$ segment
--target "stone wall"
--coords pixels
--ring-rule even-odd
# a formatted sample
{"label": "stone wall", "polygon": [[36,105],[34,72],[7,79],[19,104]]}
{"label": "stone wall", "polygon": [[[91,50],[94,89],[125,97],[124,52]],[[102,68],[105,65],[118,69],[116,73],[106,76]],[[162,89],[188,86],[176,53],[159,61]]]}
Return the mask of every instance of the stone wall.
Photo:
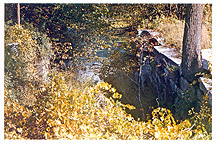
{"label": "stone wall", "polygon": [[[170,88],[172,89],[172,92],[177,94],[177,96],[173,98],[175,99],[173,104],[175,113],[177,118],[180,119],[184,117],[184,115],[188,115],[187,110],[191,108],[191,106],[195,107],[195,110],[198,110],[205,95],[208,94],[209,98],[208,99],[210,105],[212,106],[212,94],[211,88],[212,90],[212,84],[211,79],[204,77],[200,77],[196,83],[196,81],[192,83],[188,83],[187,80],[182,77],[180,63],[181,65],[181,54],[174,49],[161,46],[157,46],[154,48],[154,52],[157,56],[156,57],[162,61],[166,61],[166,62],[169,66],[163,71],[169,71],[169,67],[177,67],[177,70],[174,75],[172,74],[171,78],[168,77],[167,80],[170,84]],[[169,95],[161,95],[165,98],[173,95],[167,94]],[[203,68],[207,70],[207,68],[206,64],[207,63],[203,64]],[[206,63],[207,60],[203,58],[202,61]],[[162,99],[162,101],[166,103],[166,99]]]}
{"label": "stone wall", "polygon": [[121,101],[124,103],[128,103],[134,105],[137,109],[129,112],[136,118],[149,119],[151,114],[151,110],[159,106],[169,108],[177,119],[181,119],[185,118],[188,114],[188,110],[193,107],[198,110],[205,94],[208,93],[210,98],[209,97],[209,102],[211,105],[211,91],[206,86],[201,77],[197,83],[189,84],[181,75],[181,71],[180,67],[181,61],[181,56],[180,52],[176,52],[175,49],[169,48],[162,46],[154,46],[153,55],[145,54],[144,58],[144,62],[142,66],[140,81],[140,91],[139,88],[139,76],[140,72],[139,70],[132,74],[127,75],[122,71],[117,74],[108,76],[105,80],[110,83],[115,87],[116,87],[117,91],[123,95]]}
{"label": "stone wall", "polygon": [[[175,49],[171,48],[169,48],[161,46],[157,46],[156,45],[155,50],[158,56],[159,59],[164,58],[172,65],[174,65],[178,67],[179,74],[179,86],[178,88],[183,91],[185,91],[191,88],[191,85],[182,77],[181,76],[181,70],[180,66],[181,62],[181,56],[180,52],[175,51]],[[200,77],[199,79],[198,77],[198,83],[195,85],[197,86],[199,91],[197,92],[197,96],[200,101],[204,100],[202,99],[203,95],[208,94],[209,96],[209,102],[212,106],[212,100],[211,102],[212,94],[212,79],[204,77]],[[210,56],[205,54],[206,52],[205,48],[203,51],[202,49],[202,59],[203,69],[209,71],[209,68],[211,68],[211,63],[208,58]]]}

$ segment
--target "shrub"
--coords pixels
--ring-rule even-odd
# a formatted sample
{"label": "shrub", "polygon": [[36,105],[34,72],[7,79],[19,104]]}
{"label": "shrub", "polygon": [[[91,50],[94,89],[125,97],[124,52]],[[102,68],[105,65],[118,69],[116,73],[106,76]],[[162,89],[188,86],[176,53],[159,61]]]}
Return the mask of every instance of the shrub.
{"label": "shrub", "polygon": [[53,55],[51,48],[51,44],[48,38],[43,34],[36,31],[32,31],[35,29],[32,27],[25,28],[22,26],[15,25],[10,27],[8,24],[5,24],[5,61],[4,65],[5,71],[5,79],[4,83],[5,89],[7,89],[10,94],[10,96],[17,100],[23,101],[30,100],[25,98],[33,94],[36,88],[40,85],[48,82],[47,75],[49,71],[49,60]]}
{"label": "shrub", "polygon": [[136,121],[131,115],[126,113],[125,108],[134,109],[135,107],[127,104],[123,104],[118,100],[121,96],[109,83],[101,82],[92,87],[88,86],[83,91],[72,87],[65,84],[64,76],[60,73],[60,74],[53,75],[51,83],[44,86],[42,89],[38,90],[37,101],[31,106],[23,106],[10,100],[8,90],[5,91],[4,104],[5,109],[4,114],[5,125],[4,128],[4,138],[7,139],[80,139],[88,140],[93,139],[108,139],[113,140],[120,139],[124,140],[143,139],[156,139],[160,140],[165,139],[211,139],[211,134],[206,133],[206,129],[200,129],[197,125],[192,123],[188,120],[184,120],[177,125],[171,113],[168,109],[162,108],[157,108],[152,112],[153,120],[149,120],[148,122]]}

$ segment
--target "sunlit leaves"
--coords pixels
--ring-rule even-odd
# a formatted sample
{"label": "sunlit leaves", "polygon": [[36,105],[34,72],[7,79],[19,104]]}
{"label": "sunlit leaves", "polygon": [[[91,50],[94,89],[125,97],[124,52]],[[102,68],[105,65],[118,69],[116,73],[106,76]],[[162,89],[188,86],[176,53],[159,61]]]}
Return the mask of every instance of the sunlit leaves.
{"label": "sunlit leaves", "polygon": [[115,99],[121,99],[122,95],[118,93],[114,93],[112,97]]}
{"label": "sunlit leaves", "polygon": [[[37,69],[34,64],[43,59],[51,55],[50,47],[51,45],[46,36],[35,32],[36,31],[15,26],[8,28],[5,33],[6,39],[5,44],[16,42],[19,43],[18,51],[19,57],[18,59],[6,45],[6,68],[8,77],[19,79],[19,84],[5,80],[8,85],[5,89],[4,106],[4,133],[5,139],[124,139],[206,139],[211,139],[211,133],[207,132],[205,127],[200,119],[204,117],[211,123],[211,117],[209,110],[203,106],[203,111],[194,114],[195,119],[192,121],[186,120],[176,124],[169,109],[162,108],[153,109],[153,121],[141,122],[135,120],[131,115],[126,113],[125,109],[133,109],[137,108],[128,104],[123,104],[118,100],[123,96],[111,85],[104,82],[91,86],[84,84],[80,84],[72,77],[65,80],[65,75],[57,72],[49,75],[50,79],[50,83],[40,85],[31,83],[33,79],[38,82],[37,76],[33,75],[37,73]],[[148,5],[144,4],[136,5],[111,5],[104,4],[84,5],[68,4],[64,5],[56,4],[36,4],[32,5],[28,4],[23,4],[22,16],[24,20],[32,22],[36,26],[47,33],[55,43],[53,43],[56,58],[59,64],[64,65],[65,61],[81,56],[88,58],[97,54],[97,49],[110,49],[121,46],[111,38],[111,30],[135,23],[140,24],[144,15],[150,20],[143,21],[147,28],[156,26],[157,15],[161,13],[164,5],[157,5],[156,9],[153,5]],[[120,51],[115,51],[111,57],[112,59],[116,59],[114,66],[126,71],[130,69],[127,65],[136,64],[130,59],[122,59]],[[31,100],[34,102],[28,103],[22,103],[15,101],[18,99],[12,99],[12,95],[20,92],[23,100]],[[126,43],[121,47],[126,51],[131,51],[130,43]],[[28,80],[24,80],[24,75],[27,75]],[[151,15],[156,15],[155,21]],[[71,34],[67,31],[71,27]],[[16,87],[11,90],[11,85]],[[22,72],[27,69],[27,73]],[[145,28],[145,25],[140,26]],[[60,43],[55,42],[60,40]],[[153,21],[153,23],[148,22]]]}
{"label": "sunlit leaves", "polygon": [[39,83],[43,82],[48,81],[47,73],[49,65],[49,58],[51,58],[53,54],[51,49],[51,45],[49,39],[43,34],[36,31],[32,31],[34,28],[29,25],[28,28],[21,26],[16,25],[12,26],[5,24],[5,87],[10,91],[10,97],[16,98],[20,103],[25,103],[31,104],[34,100],[34,95]]}
{"label": "sunlit leaves", "polygon": [[[126,113],[124,109],[126,108],[131,109],[135,109],[135,107],[128,104],[125,105],[118,101],[114,101],[112,97],[108,98],[108,93],[119,95],[113,87],[109,83],[102,82],[92,87],[88,87],[83,91],[76,89],[68,89],[68,85],[65,84],[64,75],[61,74],[53,76],[52,84],[46,86],[45,90],[48,94],[43,97],[39,97],[32,107],[28,107],[22,106],[12,101],[5,96],[5,112],[4,110],[5,129],[4,133],[5,139],[82,139],[86,140],[95,139],[141,139],[176,140],[174,139],[211,139],[211,135],[206,132],[205,127],[201,125],[197,127],[188,120],[183,121],[178,124],[176,124],[170,110],[160,107],[153,110],[152,114],[153,120],[149,120],[148,122],[140,122],[135,120],[131,115]],[[96,99],[98,93],[103,94],[104,101],[109,101],[105,104],[100,106],[97,105],[98,99]]]}

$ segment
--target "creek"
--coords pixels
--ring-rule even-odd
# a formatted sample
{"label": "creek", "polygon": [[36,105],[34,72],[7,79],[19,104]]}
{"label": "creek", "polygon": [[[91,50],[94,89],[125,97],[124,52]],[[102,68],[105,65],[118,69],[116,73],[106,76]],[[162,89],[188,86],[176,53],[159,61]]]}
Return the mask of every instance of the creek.
{"label": "creek", "polygon": [[[199,105],[200,101],[197,97],[197,93],[201,96],[203,95],[203,92],[199,90],[189,89],[190,85],[180,76],[179,63],[179,57],[179,52],[175,51],[169,52],[172,49],[161,46],[156,47],[158,48],[154,48],[152,55],[144,54],[143,63],[141,68],[136,64],[140,62],[139,61],[136,52],[128,54],[127,52],[121,48],[111,48],[111,50],[98,50],[95,55],[97,59],[88,63],[86,59],[83,59],[83,66],[84,68],[78,71],[78,78],[83,82],[89,81],[94,84],[103,81],[107,82],[116,88],[117,92],[121,93],[123,97],[119,100],[125,104],[131,104],[137,108],[133,110],[126,109],[126,111],[132,115],[135,119],[140,120],[146,120],[151,119],[151,114],[152,110],[158,107],[164,107],[170,109],[174,115],[175,119],[184,119],[188,114],[188,110],[193,107],[198,110]],[[166,56],[160,53],[159,50],[168,50],[169,50],[168,54],[175,57]],[[153,35],[156,35],[157,33],[153,31]],[[161,37],[161,41],[159,41],[161,44],[163,39]],[[195,95],[191,93],[196,93]]]}
{"label": "creek", "polygon": [[[126,111],[131,114],[134,118],[142,120],[151,119],[151,113],[152,109],[156,108],[159,106],[166,106],[170,107],[174,103],[174,99],[177,95],[172,92],[171,84],[170,83],[163,74],[168,72],[165,69],[166,64],[155,57],[150,56],[146,55],[142,70],[141,84],[140,100],[138,97],[139,93],[138,86],[138,69],[135,65],[129,72],[123,72],[122,67],[129,67],[138,61],[136,54],[132,55],[128,55],[126,51],[121,48],[113,48],[112,46],[111,50],[98,50],[96,54],[97,60],[92,61],[87,63],[88,59],[83,59],[82,69],[78,71],[78,79],[83,82],[87,81],[95,84],[98,82],[105,81],[112,85],[116,88],[118,92],[122,94],[121,102],[125,104],[130,104],[136,107],[135,111],[127,109]],[[119,54],[116,58],[111,60],[109,57],[111,53],[117,53]],[[163,63],[158,69],[154,69],[155,65],[159,65]],[[165,101],[168,103],[164,104],[164,102]],[[158,33],[152,33],[155,35]],[[122,63],[120,64],[120,69],[118,64]],[[169,97],[166,95],[170,95]],[[118,43],[121,44],[121,42]]]}

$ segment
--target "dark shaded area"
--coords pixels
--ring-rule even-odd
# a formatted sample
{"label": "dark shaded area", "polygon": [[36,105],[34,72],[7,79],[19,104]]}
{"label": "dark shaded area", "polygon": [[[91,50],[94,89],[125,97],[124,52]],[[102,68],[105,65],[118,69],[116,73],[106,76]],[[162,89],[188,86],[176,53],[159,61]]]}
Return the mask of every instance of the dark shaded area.
{"label": "dark shaded area", "polygon": [[[149,53],[144,53],[144,62],[142,68],[140,88],[141,86],[141,102],[143,107],[141,107],[138,97],[138,84],[139,86],[138,79],[139,71],[138,66],[133,67],[134,71],[129,73],[119,70],[117,73],[108,75],[104,80],[111,84],[117,89],[117,91],[123,95],[121,101],[122,103],[134,105],[137,108],[134,110],[128,111],[134,118],[143,120],[147,119],[151,119],[152,108],[161,107],[166,107],[174,111],[174,107],[171,107],[174,105],[177,94],[175,89],[175,85],[178,85],[178,77],[179,79],[178,69],[166,62],[166,60],[160,59],[157,58],[157,54],[155,51],[152,57]],[[168,67],[174,68],[169,70]],[[144,113],[144,118],[143,116]]]}

